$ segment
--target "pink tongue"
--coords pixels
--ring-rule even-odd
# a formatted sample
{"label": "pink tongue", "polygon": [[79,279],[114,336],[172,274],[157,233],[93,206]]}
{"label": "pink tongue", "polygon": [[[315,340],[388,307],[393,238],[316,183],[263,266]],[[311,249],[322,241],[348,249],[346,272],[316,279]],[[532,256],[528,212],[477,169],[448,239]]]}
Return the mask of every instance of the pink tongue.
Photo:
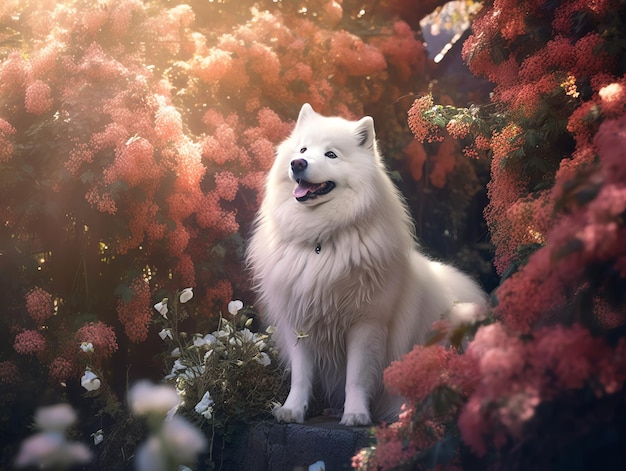
{"label": "pink tongue", "polygon": [[318,184],[315,184],[302,180],[301,180],[297,187],[294,189],[293,194],[296,198],[305,197],[309,192],[313,193],[322,185]]}

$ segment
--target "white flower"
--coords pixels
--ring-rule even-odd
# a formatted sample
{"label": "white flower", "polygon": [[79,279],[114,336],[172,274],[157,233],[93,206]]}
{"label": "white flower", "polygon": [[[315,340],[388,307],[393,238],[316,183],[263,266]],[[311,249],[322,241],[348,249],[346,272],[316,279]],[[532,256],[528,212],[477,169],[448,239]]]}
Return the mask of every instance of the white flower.
{"label": "white flower", "polygon": [[266,332],[271,335],[272,333],[273,335],[276,331],[276,328],[273,326],[271,325],[266,328]]}
{"label": "white flower", "polygon": [[247,329],[242,329],[239,333],[244,342],[248,343],[252,343],[256,345],[259,350],[261,351],[265,350],[267,346],[264,340],[265,337],[253,332],[246,328]]}
{"label": "white flower", "polygon": [[80,346],[80,348],[83,352],[88,353],[94,353],[94,348],[92,343],[90,342],[82,342]]}
{"label": "white flower", "polygon": [[180,349],[181,348],[177,347],[170,353],[170,356],[174,358],[178,358],[181,356]]}
{"label": "white flower", "polygon": [[230,314],[234,316],[235,315],[243,308],[243,302],[240,300],[234,300],[228,303],[228,310]]}
{"label": "white flower", "polygon": [[137,471],[167,471],[166,467],[167,457],[163,449],[163,444],[157,435],[151,435],[146,441],[139,446],[136,453],[135,464]]}
{"label": "white flower", "polygon": [[103,442],[104,436],[103,431],[104,430],[100,429],[90,435],[93,437],[94,445],[98,445]]}
{"label": "white flower", "polygon": [[164,299],[160,302],[154,305],[154,309],[156,309],[166,320],[167,318],[168,308],[167,306],[168,298],[162,298]]}
{"label": "white flower", "polygon": [[167,338],[173,340],[173,337],[171,329],[169,329],[165,328],[161,330],[158,335],[164,340]]}
{"label": "white flower", "polygon": [[213,408],[211,407],[214,402],[210,395],[209,391],[206,391],[201,400],[196,405],[194,409],[196,413],[200,414],[208,420],[211,418],[212,414]]}
{"label": "white flower", "polygon": [[255,356],[254,359],[262,365],[264,366],[268,366],[271,364],[271,360],[268,354],[264,352],[261,352]]}
{"label": "white flower", "polygon": [[174,387],[167,385],[156,385],[149,381],[145,380],[141,380],[134,385],[130,390],[128,394],[128,400],[130,408],[134,414],[139,416],[146,415],[153,413],[165,416],[170,409],[180,404],[181,400]]}
{"label": "white flower", "polygon": [[166,453],[180,464],[190,464],[195,462],[197,455],[206,448],[207,442],[204,436],[199,430],[186,420],[179,416],[174,416],[171,421],[164,422],[161,434]]}
{"label": "white flower", "polygon": [[41,430],[50,431],[64,431],[77,420],[77,415],[73,408],[68,404],[58,404],[51,406],[38,408],[35,414],[34,420],[36,424]]}
{"label": "white flower", "polygon": [[178,358],[174,363],[172,367],[172,372],[174,372],[186,369],[188,367],[182,363]]}
{"label": "white flower", "polygon": [[62,433],[57,431],[45,431],[34,435],[24,440],[21,445],[19,453],[15,461],[16,467],[20,467],[35,466],[39,468],[51,468],[56,467],[64,469],[74,464],[84,464],[89,462],[92,456],[90,451],[84,444],[76,442],[68,442]]}
{"label": "white flower", "polygon": [[188,381],[192,381],[193,379],[198,378],[203,375],[205,371],[205,367],[203,366],[193,366],[184,371],[180,376],[183,379]]}
{"label": "white flower", "polygon": [[101,385],[100,379],[88,368],[84,373],[84,374],[81,378],[81,386],[85,388],[88,391],[94,391],[99,389]]}
{"label": "white flower", "polygon": [[193,293],[192,288],[185,288],[181,293],[179,299],[180,303],[185,303],[189,301],[193,297]]}
{"label": "white flower", "polygon": [[205,346],[209,346],[217,342],[217,338],[213,335],[211,334],[207,334],[203,338],[201,334],[197,334],[194,339],[194,346],[199,348]]}

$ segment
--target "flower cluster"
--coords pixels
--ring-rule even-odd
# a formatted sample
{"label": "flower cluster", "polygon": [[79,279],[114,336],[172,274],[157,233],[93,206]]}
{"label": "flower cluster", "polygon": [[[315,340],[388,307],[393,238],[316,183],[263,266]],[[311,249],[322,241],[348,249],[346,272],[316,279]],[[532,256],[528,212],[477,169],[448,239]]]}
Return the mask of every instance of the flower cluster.
{"label": "flower cluster", "polygon": [[[464,43],[463,54],[471,70],[495,83],[492,106],[485,108],[469,129],[452,120],[464,113],[420,99],[409,121],[420,140],[439,136],[444,126],[452,137],[476,136],[476,147],[487,151],[492,160],[485,215],[495,249],[495,266],[504,277],[493,297],[495,322],[479,327],[461,355],[437,346],[419,347],[385,372],[386,383],[405,394],[412,419],[378,432],[381,438],[372,456],[361,455],[354,463],[366,470],[373,463],[383,467],[420,463],[423,458],[441,453],[431,464],[455,465],[462,456],[441,452],[457,432],[485,469],[515,466],[548,470],[556,458],[600,430],[612,429],[621,416],[626,370],[624,347],[626,260],[624,212],[626,208],[626,165],[622,156],[626,141],[624,51],[612,48],[613,41],[624,41],[623,8],[616,2],[517,2],[497,0],[487,3],[473,24],[473,35]],[[425,428],[423,410],[440,408],[434,419],[447,428],[439,444],[418,447],[413,437]],[[592,419],[579,410],[605,410],[607,415]],[[607,454],[607,463],[620,452]],[[442,401],[442,390],[452,395]],[[590,452],[591,460],[599,459],[595,452]],[[535,34],[540,30],[552,36]]]}
{"label": "flower cluster", "polygon": [[21,377],[18,366],[14,362],[9,360],[4,361],[0,362],[0,383],[5,384],[14,384],[19,382]]}
{"label": "flower cluster", "polygon": [[[142,277],[138,277],[133,280],[129,287],[132,292],[132,298],[128,301],[118,300],[117,307],[118,318],[123,325],[126,334],[131,341],[136,342],[142,342],[147,338],[149,325],[151,320],[150,297],[150,288],[148,282]],[[111,338],[109,334],[108,339],[108,349],[112,347]],[[114,336],[112,340],[115,341]]]}
{"label": "flower cluster", "polygon": [[39,324],[43,324],[47,319],[53,315],[54,311],[53,300],[51,294],[40,288],[34,288],[26,294],[26,308],[29,315]]}
{"label": "flower cluster", "polygon": [[113,328],[101,322],[94,322],[83,325],[76,333],[76,339],[79,344],[92,346],[89,348],[83,348],[84,352],[90,351],[96,354],[97,358],[103,358],[110,357],[118,348],[117,340]]}
{"label": "flower cluster", "polygon": [[[158,321],[163,327],[159,335],[168,346],[170,371],[164,379],[175,386],[178,393],[185,401],[181,406],[189,416],[203,424],[209,424],[212,430],[219,429],[226,424],[233,424],[269,413],[275,403],[283,399],[285,385],[282,381],[284,373],[279,365],[277,352],[274,350],[270,333],[260,333],[249,330],[254,322],[251,310],[238,300],[227,303],[230,320],[220,317],[218,329],[208,334],[198,333],[191,335],[179,330],[180,322],[186,318],[190,307],[186,304],[191,300],[192,292],[188,288],[175,296],[164,299],[153,307],[161,315]],[[255,395],[249,394],[254,389]]]}
{"label": "flower cluster", "polygon": [[35,330],[24,330],[15,336],[14,344],[13,346],[16,352],[26,355],[32,355],[42,353],[46,347],[46,341],[42,334]]}
{"label": "flower cluster", "polygon": [[92,454],[87,446],[82,443],[68,441],[66,437],[66,431],[77,420],[77,414],[69,404],[58,404],[37,409],[35,416],[35,424],[41,431],[31,436],[22,442],[18,455],[15,459],[15,466],[20,468],[25,467],[53,468],[57,467],[62,468],[89,463],[92,458]]}

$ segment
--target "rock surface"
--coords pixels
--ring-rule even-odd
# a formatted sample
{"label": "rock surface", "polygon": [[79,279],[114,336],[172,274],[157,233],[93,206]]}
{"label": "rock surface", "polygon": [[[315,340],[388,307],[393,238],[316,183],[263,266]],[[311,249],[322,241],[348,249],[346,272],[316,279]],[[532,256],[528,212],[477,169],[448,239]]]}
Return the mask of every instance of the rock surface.
{"label": "rock surface", "polygon": [[366,428],[345,427],[340,425],[337,420],[322,417],[312,419],[303,424],[281,424],[273,422],[262,422],[251,426],[239,446],[237,469],[255,471],[281,471],[308,470],[309,466],[323,460],[326,471],[347,470],[351,469],[351,460],[358,450],[371,444],[370,430]]}

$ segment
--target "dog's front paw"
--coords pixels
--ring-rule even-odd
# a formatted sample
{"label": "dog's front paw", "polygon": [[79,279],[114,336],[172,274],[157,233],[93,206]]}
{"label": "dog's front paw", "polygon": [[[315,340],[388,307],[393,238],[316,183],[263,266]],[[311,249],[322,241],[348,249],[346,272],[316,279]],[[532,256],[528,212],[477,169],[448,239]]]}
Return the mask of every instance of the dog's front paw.
{"label": "dog's front paw", "polygon": [[340,422],[342,425],[349,426],[363,426],[372,424],[369,413],[344,413]]}
{"label": "dog's front paw", "polygon": [[284,407],[278,407],[273,410],[273,414],[278,422],[293,423],[303,423],[305,415],[305,409],[293,409],[289,408],[282,406]]}

